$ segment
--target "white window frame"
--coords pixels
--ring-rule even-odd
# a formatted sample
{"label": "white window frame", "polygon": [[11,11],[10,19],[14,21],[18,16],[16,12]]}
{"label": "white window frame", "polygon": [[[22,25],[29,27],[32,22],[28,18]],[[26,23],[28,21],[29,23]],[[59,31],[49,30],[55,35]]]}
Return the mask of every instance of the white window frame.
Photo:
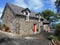
{"label": "white window frame", "polygon": [[27,13],[23,12],[24,15],[27,15],[25,14]]}

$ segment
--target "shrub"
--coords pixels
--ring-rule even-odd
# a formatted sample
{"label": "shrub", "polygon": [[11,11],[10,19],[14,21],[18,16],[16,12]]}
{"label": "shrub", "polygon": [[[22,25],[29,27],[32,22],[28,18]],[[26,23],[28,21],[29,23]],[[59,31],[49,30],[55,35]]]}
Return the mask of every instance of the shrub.
{"label": "shrub", "polygon": [[60,34],[60,22],[59,24],[55,24],[54,28],[55,28],[54,34],[57,36],[59,36]]}
{"label": "shrub", "polygon": [[10,28],[4,24],[3,23],[2,30],[8,32]]}
{"label": "shrub", "polygon": [[53,40],[51,39],[56,40],[59,38],[57,36],[51,35],[47,38],[50,40]]}

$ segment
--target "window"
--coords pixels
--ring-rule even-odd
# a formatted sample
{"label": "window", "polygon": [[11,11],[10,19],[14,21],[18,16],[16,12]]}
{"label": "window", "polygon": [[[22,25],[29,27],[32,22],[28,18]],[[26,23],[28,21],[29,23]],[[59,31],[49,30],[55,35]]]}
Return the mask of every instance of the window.
{"label": "window", "polygon": [[29,21],[29,17],[30,13],[29,12],[26,16],[26,21]]}
{"label": "window", "polygon": [[24,14],[22,15],[26,15],[26,21],[29,21],[29,18],[30,12],[25,10],[24,11],[20,11]]}
{"label": "window", "polygon": [[23,12],[24,15],[27,15],[25,14],[27,13]]}
{"label": "window", "polygon": [[43,21],[43,19],[39,19],[42,21]]}
{"label": "window", "polygon": [[26,15],[26,12],[25,11],[21,11],[23,15]]}

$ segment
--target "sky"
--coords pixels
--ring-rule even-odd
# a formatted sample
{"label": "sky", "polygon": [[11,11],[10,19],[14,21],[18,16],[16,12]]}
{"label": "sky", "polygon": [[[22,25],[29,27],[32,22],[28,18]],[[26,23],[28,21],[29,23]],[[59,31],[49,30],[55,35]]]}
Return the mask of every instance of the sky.
{"label": "sky", "polygon": [[2,15],[3,11],[6,4],[7,3],[11,3],[18,6],[25,8],[29,8],[31,11],[36,12],[36,13],[41,12],[47,9],[51,10],[55,12],[56,12],[56,8],[54,2],[57,0],[0,0],[0,18]]}

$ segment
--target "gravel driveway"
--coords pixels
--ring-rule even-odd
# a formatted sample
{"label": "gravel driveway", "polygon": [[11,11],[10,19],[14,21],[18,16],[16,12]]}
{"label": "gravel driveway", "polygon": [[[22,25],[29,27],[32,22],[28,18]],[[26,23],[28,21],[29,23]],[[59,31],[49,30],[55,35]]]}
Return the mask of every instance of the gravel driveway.
{"label": "gravel driveway", "polygon": [[0,32],[0,45],[52,45],[51,42],[46,39],[45,40],[43,39],[35,39],[33,36],[32,39],[28,39],[30,38],[26,39],[26,37],[14,38],[10,38],[6,35]]}

